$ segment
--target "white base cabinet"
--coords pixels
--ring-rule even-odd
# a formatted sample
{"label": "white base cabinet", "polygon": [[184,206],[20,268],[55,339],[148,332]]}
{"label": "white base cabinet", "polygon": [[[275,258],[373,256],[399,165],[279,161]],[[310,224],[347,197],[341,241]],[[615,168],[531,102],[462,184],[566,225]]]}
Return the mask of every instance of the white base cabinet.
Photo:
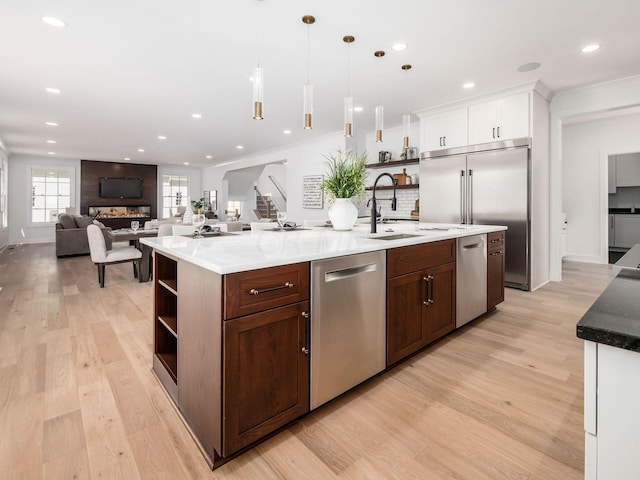
{"label": "white base cabinet", "polygon": [[610,214],[609,223],[609,246],[617,248],[631,248],[636,244],[640,243],[640,214]]}
{"label": "white base cabinet", "polygon": [[585,340],[585,479],[594,480],[637,480],[640,470],[640,458],[638,447],[640,439],[640,416],[637,409],[640,404],[640,353]]}

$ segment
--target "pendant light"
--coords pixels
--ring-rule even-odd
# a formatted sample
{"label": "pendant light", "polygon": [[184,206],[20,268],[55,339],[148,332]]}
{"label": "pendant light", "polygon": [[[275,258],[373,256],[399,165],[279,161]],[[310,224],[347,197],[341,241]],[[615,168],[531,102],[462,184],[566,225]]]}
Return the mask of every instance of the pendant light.
{"label": "pendant light", "polygon": [[[411,127],[410,114],[403,114],[403,148],[408,150],[409,146],[409,141],[410,131]],[[410,64],[406,64],[401,67],[404,71],[408,72],[412,67]]]}
{"label": "pendant light", "polygon": [[350,94],[350,46],[355,40],[354,36],[348,35],[343,37],[343,42],[347,43],[347,95],[344,99],[344,137],[352,137],[353,131],[353,99]]}
{"label": "pendant light", "polygon": [[[252,90],[253,112],[253,119],[258,120],[263,120],[263,85],[264,79],[263,77],[264,73],[258,60],[257,67],[253,69],[252,80]],[[258,22],[258,49],[260,48],[261,42],[260,36],[262,23],[260,18]],[[260,17],[262,12],[262,7],[260,7]],[[257,0],[262,3],[263,0]]]}
{"label": "pendant light", "polygon": [[313,86],[310,82],[309,76],[310,54],[310,26],[315,22],[315,18],[309,14],[302,17],[302,22],[307,25],[307,80],[303,88],[303,125],[304,129],[312,129],[313,99]]}
{"label": "pendant light", "polygon": [[[380,98],[378,98],[378,103],[375,109],[375,140],[377,144],[383,142],[383,128],[384,114],[384,110],[383,106],[380,101]],[[379,50],[373,53],[376,58],[380,58],[386,55],[384,51]]]}

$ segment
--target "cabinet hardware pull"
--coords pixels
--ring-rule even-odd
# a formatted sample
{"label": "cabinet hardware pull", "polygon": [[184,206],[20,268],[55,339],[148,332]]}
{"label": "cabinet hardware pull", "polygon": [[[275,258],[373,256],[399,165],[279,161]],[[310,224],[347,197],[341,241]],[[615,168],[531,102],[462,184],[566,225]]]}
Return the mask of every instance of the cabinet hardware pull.
{"label": "cabinet hardware pull", "polygon": [[434,275],[429,275],[426,277],[430,280],[428,285],[430,288],[428,292],[428,300],[429,304],[434,304],[433,295]]}
{"label": "cabinet hardware pull", "polygon": [[503,240],[501,239],[494,239],[489,242],[491,243],[499,243]]}
{"label": "cabinet hardware pull", "polygon": [[262,289],[258,289],[252,288],[249,292],[250,295],[256,295],[273,291],[286,288],[292,288],[296,285],[287,281],[285,284],[279,286]]}
{"label": "cabinet hardware pull", "polygon": [[305,343],[303,347],[302,345],[301,352],[305,355],[309,356],[309,346],[311,343],[311,338],[310,317],[310,313],[304,310],[301,314],[305,321],[305,327],[304,325],[305,332],[304,337],[305,335]]}
{"label": "cabinet hardware pull", "polygon": [[425,299],[422,303],[427,307],[428,307],[430,303],[429,294],[429,277],[431,276],[424,276],[422,280],[426,282],[425,287]]}
{"label": "cabinet hardware pull", "polygon": [[442,145],[445,146],[446,146],[446,136],[443,136],[445,137],[441,137],[443,138]]}
{"label": "cabinet hardware pull", "polygon": [[494,138],[495,140],[496,136],[496,129],[497,128],[493,127],[492,132],[492,138]]}
{"label": "cabinet hardware pull", "polygon": [[498,125],[497,130],[497,137],[500,138],[500,128]]}
{"label": "cabinet hardware pull", "polygon": [[501,255],[505,252],[501,251],[497,251],[495,252],[491,252],[490,255],[492,256],[496,256]]}

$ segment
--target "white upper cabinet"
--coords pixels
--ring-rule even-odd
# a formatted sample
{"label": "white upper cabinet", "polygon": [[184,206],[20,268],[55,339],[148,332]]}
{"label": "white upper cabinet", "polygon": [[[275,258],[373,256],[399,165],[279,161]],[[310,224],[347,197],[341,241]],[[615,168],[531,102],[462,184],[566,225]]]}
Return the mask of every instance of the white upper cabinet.
{"label": "white upper cabinet", "polygon": [[524,92],[469,106],[468,139],[470,145],[530,136],[530,122],[529,93]]}
{"label": "white upper cabinet", "polygon": [[429,151],[468,145],[468,107],[464,107],[425,117],[421,119],[421,151]]}
{"label": "white upper cabinet", "polygon": [[627,154],[625,155],[617,155],[615,159],[615,167],[616,187],[629,187],[640,186],[640,154]]}

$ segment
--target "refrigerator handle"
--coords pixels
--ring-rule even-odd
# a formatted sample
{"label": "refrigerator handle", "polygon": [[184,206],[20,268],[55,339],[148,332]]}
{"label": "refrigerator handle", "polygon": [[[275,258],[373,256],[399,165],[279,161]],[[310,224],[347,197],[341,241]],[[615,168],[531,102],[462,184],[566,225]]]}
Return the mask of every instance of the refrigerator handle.
{"label": "refrigerator handle", "polygon": [[464,216],[465,204],[466,199],[464,194],[465,192],[465,183],[464,179],[465,175],[465,171],[461,169],[460,174],[461,174],[460,179],[460,224],[462,224],[466,223],[465,220]]}
{"label": "refrigerator handle", "polygon": [[473,225],[473,170],[469,168],[468,175],[468,199],[467,197],[468,205],[468,223]]}

